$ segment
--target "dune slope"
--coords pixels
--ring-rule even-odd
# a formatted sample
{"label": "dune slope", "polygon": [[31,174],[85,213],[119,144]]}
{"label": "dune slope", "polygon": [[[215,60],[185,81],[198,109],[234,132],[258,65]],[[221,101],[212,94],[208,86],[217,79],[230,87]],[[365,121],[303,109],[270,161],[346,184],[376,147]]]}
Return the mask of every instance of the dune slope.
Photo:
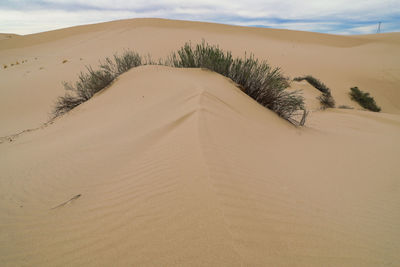
{"label": "dune slope", "polygon": [[400,172],[398,165],[400,118],[396,115],[367,113],[362,111],[344,110],[316,113],[308,129],[297,129],[248,97],[226,78],[206,70],[178,69],[156,66],[134,68],[120,77],[111,86],[49,126],[21,135],[13,141],[0,144],[1,195],[0,208],[0,265],[5,266],[323,266],[396,266],[400,261],[398,253],[400,246],[399,182]]}

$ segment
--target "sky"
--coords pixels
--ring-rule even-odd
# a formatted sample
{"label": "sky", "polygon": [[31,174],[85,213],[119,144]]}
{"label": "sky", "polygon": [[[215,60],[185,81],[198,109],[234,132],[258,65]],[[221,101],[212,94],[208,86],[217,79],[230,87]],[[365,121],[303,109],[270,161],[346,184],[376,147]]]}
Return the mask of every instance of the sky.
{"label": "sky", "polygon": [[400,32],[400,0],[245,0],[240,1],[232,0],[194,0],[190,1],[174,0],[157,1],[151,0],[12,0],[0,0],[0,33],[28,34],[85,24],[132,18],[162,18],[197,21],[214,22],[235,25],[264,27],[318,32],[336,34],[368,34],[377,32],[379,22],[381,22],[381,32]]}

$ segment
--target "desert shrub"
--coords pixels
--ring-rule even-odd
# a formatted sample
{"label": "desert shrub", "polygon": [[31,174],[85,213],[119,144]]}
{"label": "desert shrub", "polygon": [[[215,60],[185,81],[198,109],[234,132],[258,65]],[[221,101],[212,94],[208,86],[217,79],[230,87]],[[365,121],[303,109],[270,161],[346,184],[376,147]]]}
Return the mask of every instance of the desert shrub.
{"label": "desert shrub", "polygon": [[82,103],[86,101],[82,98],[73,94],[67,93],[65,95],[58,98],[56,102],[55,107],[53,111],[53,116],[56,117],[61,115],[71,110]]}
{"label": "desert shrub", "polygon": [[343,109],[355,109],[353,107],[345,105],[339,105],[338,108]]}
{"label": "desert shrub", "polygon": [[166,64],[174,67],[197,68],[207,68],[231,79],[248,95],[264,106],[272,110],[285,119],[294,122],[293,117],[300,114],[304,108],[304,100],[298,91],[290,91],[284,90],[290,86],[289,79],[283,75],[279,68],[273,68],[265,61],[260,61],[252,55],[241,58],[233,58],[231,52],[225,52],[217,46],[203,42],[193,47],[190,43],[186,43],[181,49],[171,55],[168,59]]}
{"label": "desert shrub", "polygon": [[318,90],[322,92],[323,93],[330,93],[330,89],[322,82],[316,78],[310,75],[306,75],[308,76],[298,77],[297,77],[292,80],[297,81],[301,81],[305,80],[314,87]]}
{"label": "desert shrub", "polygon": [[69,61],[65,59],[61,62],[64,64]]}
{"label": "desert shrub", "polygon": [[316,78],[310,75],[306,75],[308,76],[297,77],[292,80],[297,81],[301,81],[306,80],[308,83],[321,92],[322,92],[321,96],[316,97],[320,102],[321,106],[323,109],[330,108],[334,108],[335,106],[335,101],[331,94],[331,90],[322,82]]}
{"label": "desert shrub", "polygon": [[141,57],[136,53],[132,51],[125,51],[120,57],[118,54],[114,55],[113,59],[108,58],[100,65],[99,69],[95,70],[90,66],[86,68],[86,72],[81,72],[78,78],[78,81],[73,84],[65,82],[63,83],[64,89],[68,92],[63,96],[59,97],[56,102],[53,111],[53,116],[56,117],[65,113],[91,98],[95,94],[109,85],[116,77],[132,68],[141,65]]}
{"label": "desert shrub", "polygon": [[[304,106],[304,100],[298,91],[291,91],[285,90],[290,86],[289,79],[285,77],[279,68],[273,68],[268,65],[266,61],[260,61],[252,55],[241,58],[233,58],[231,52],[226,52],[215,46],[203,42],[193,47],[190,43],[186,43],[183,47],[176,52],[171,54],[165,62],[161,59],[157,62],[153,61],[149,56],[144,59],[138,54],[132,51],[126,51],[120,56],[115,54],[113,58],[107,58],[100,65],[98,70],[94,70],[89,66],[86,73],[81,73],[77,82],[73,86],[69,83],[64,83],[64,87],[68,92],[57,100],[55,107],[53,111],[54,116],[59,116],[91,98],[94,94],[108,86],[114,79],[131,68],[146,64],[156,65],[157,64],[171,66],[181,68],[206,68],[232,79],[243,91],[262,105],[270,109],[275,112],[280,116],[294,124],[303,125],[308,114]],[[301,116],[300,123],[293,118]]]}
{"label": "desert shrub", "polygon": [[225,52],[215,46],[208,45],[204,41],[200,44],[198,44],[193,48],[190,43],[186,43],[181,49],[174,53],[170,57],[170,61],[174,67],[197,68],[206,68],[221,74],[225,76],[228,76],[233,60],[232,56],[230,52]]}
{"label": "desert shrub", "polygon": [[118,76],[132,68],[135,67],[142,65],[142,58],[139,54],[135,52],[130,50],[125,50],[122,55],[115,54],[112,59],[108,57],[104,60],[106,61],[100,65],[100,68],[106,72],[111,74],[115,76]]}
{"label": "desert shrub", "polygon": [[381,111],[381,108],[378,106],[377,105],[373,97],[370,96],[368,92],[364,92],[358,89],[358,87],[352,87],[349,94],[352,100],[353,100],[360,104],[362,107],[371,111],[377,112]]}
{"label": "desert shrub", "polygon": [[320,102],[322,109],[330,108],[334,108],[335,106],[335,101],[330,92],[326,93],[323,93],[319,96],[317,98]]}
{"label": "desert shrub", "polygon": [[3,67],[5,70],[8,66],[7,65],[3,65]]}

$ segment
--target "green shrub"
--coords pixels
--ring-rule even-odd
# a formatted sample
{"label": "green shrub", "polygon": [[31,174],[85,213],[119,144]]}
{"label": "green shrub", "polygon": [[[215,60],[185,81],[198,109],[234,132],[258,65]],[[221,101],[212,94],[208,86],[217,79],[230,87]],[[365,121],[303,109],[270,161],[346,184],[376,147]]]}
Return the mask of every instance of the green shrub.
{"label": "green shrub", "polygon": [[186,43],[181,49],[171,55],[168,59],[166,64],[174,67],[197,68],[207,68],[231,79],[240,86],[243,91],[262,105],[270,109],[285,119],[294,122],[293,117],[300,114],[304,109],[304,100],[298,91],[290,91],[284,90],[290,86],[288,78],[284,76],[279,68],[271,68],[266,61],[260,61],[252,55],[241,58],[233,58],[231,52],[225,52],[217,46],[203,42],[193,47],[190,43]]}
{"label": "green shrub", "polygon": [[353,100],[360,104],[362,107],[371,111],[377,112],[381,111],[381,108],[378,106],[377,105],[373,97],[370,96],[368,92],[364,92],[358,89],[358,87],[352,87],[349,94],[352,100]]}
{"label": "green shrub", "polygon": [[305,80],[311,85],[322,93],[322,95],[317,97],[317,98],[320,102],[321,106],[323,109],[330,108],[334,108],[335,106],[335,101],[331,94],[331,90],[322,82],[316,78],[310,75],[309,75],[301,77],[297,77],[292,80],[297,81],[301,81]]}
{"label": "green shrub", "polygon": [[141,65],[141,57],[136,53],[132,51],[126,51],[120,56],[116,54],[113,59],[106,58],[105,62],[101,64],[99,70],[93,70],[92,67],[87,67],[87,73],[81,72],[76,83],[73,85],[64,81],[63,85],[67,93],[57,99],[53,112],[54,117],[59,116],[69,111],[84,102],[90,99],[95,94],[109,85],[116,77],[134,67]]}
{"label": "green shrub", "polygon": [[322,82],[316,78],[310,75],[306,75],[308,76],[298,77],[297,77],[292,80],[297,81],[301,81],[305,80],[314,87],[323,93],[329,93],[330,91],[330,89]]}
{"label": "green shrub", "polygon": [[133,51],[127,50],[125,50],[121,56],[117,54],[113,55],[113,59],[106,57],[105,62],[100,65],[100,68],[104,71],[113,75],[116,77],[129,70],[134,67],[136,67],[142,65],[142,57],[137,53]]}
{"label": "green shrub", "polygon": [[320,102],[322,109],[330,108],[334,108],[335,106],[335,101],[331,94],[330,95],[330,91],[329,93],[321,93],[323,94],[317,97],[317,98]]}
{"label": "green shrub", "polygon": [[[204,41],[194,47],[189,43],[187,43],[175,53],[172,53],[165,63],[160,59],[157,64],[148,56],[145,60],[138,54],[132,51],[126,51],[120,56],[115,54],[113,58],[107,58],[100,65],[99,70],[94,70],[89,66],[86,73],[81,73],[77,82],[73,85],[64,82],[64,88],[68,91],[64,96],[59,97],[54,108],[53,113],[55,117],[63,114],[91,98],[94,94],[108,86],[116,77],[132,68],[145,64],[150,64],[154,65],[158,64],[182,68],[207,68],[231,79],[238,84],[243,91],[262,105],[277,113],[278,115],[296,125],[304,125],[307,114],[304,105],[304,100],[298,91],[291,91],[285,90],[290,86],[288,78],[284,76],[279,68],[271,68],[266,61],[260,61],[252,55],[241,58],[233,58],[231,52],[225,52],[218,47],[207,44]],[[302,115],[302,119],[299,123],[294,118]]]}
{"label": "green shrub", "polygon": [[353,107],[345,105],[341,105],[339,106],[338,107],[338,108],[343,109],[355,109]]}

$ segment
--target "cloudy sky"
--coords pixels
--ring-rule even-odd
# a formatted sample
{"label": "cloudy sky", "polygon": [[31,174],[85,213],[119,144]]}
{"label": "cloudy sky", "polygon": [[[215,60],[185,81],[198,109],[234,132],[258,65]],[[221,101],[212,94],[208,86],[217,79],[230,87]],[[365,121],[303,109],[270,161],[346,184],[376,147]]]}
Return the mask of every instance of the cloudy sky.
{"label": "cloudy sky", "polygon": [[174,0],[156,1],[150,0],[15,0],[0,0],[0,32],[24,34],[34,33],[72,26],[121,19],[151,17],[188,20],[214,22],[227,24],[279,28],[310,31],[339,34],[357,34],[376,33],[378,22],[382,22],[381,31],[386,32],[400,31],[400,0],[262,0],[248,0],[244,1],[228,0],[194,0],[190,1]]}

